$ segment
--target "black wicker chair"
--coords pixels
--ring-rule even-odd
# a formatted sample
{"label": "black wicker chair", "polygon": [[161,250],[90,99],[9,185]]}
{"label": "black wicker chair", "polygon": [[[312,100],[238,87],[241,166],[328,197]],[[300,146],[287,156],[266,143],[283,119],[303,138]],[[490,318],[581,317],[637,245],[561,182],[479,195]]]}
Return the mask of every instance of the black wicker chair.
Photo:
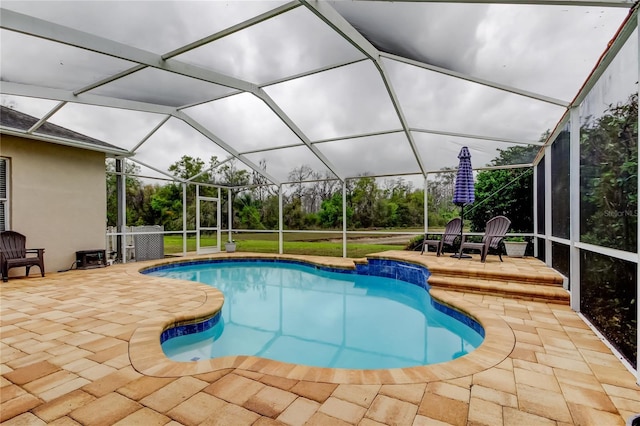
{"label": "black wicker chair", "polygon": [[8,272],[11,268],[20,267],[26,267],[26,274],[28,277],[31,266],[38,266],[43,277],[45,276],[44,259],[44,249],[26,249],[26,237],[19,233],[12,231],[4,231],[0,233],[0,270],[3,282],[8,282]]}

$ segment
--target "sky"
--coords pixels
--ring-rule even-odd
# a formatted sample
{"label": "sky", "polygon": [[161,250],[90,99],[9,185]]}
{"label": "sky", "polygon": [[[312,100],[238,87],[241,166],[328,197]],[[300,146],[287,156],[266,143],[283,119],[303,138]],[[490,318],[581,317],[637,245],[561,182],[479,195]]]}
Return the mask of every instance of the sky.
{"label": "sky", "polygon": [[[348,34],[358,32],[352,40],[347,40],[302,4],[271,1],[68,1],[3,1],[0,7],[84,32],[78,38],[93,43],[91,35],[103,38],[93,45],[116,49],[119,43],[132,47],[135,58],[167,54],[206,37],[212,38],[197,48],[172,56],[192,77],[146,67],[103,85],[92,84],[135,67],[137,63],[4,29],[0,30],[0,88],[2,103],[41,118],[59,103],[46,99],[47,89],[60,89],[56,94],[81,92],[79,99],[121,99],[157,106],[162,113],[111,108],[68,102],[48,120],[54,123],[135,152],[136,160],[163,171],[183,155],[223,160],[238,152],[254,165],[266,160],[268,174],[283,182],[294,168],[307,165],[322,173],[329,169],[338,176],[414,174],[406,178],[418,183],[424,174],[457,165],[457,154],[462,146],[470,146],[474,168],[486,166],[501,150],[518,143],[537,143],[544,132],[553,129],[565,111],[564,107],[490,87],[494,84],[568,104],[574,97],[628,13],[626,8],[563,6],[330,1],[320,9]],[[625,47],[623,57],[612,65],[618,74],[583,108],[590,113],[599,114],[607,103],[623,102],[637,87],[637,74],[628,64],[637,64],[637,30]],[[230,77],[256,90],[252,94],[193,77],[204,74],[218,82]],[[29,86],[29,92],[46,98],[7,95],[5,81]],[[281,14],[236,31],[234,26],[281,7]],[[184,115],[207,131],[205,136],[180,119]],[[378,48],[384,54],[375,62],[364,55]],[[353,45],[363,35],[375,49]],[[167,121],[165,111],[180,112]]]}

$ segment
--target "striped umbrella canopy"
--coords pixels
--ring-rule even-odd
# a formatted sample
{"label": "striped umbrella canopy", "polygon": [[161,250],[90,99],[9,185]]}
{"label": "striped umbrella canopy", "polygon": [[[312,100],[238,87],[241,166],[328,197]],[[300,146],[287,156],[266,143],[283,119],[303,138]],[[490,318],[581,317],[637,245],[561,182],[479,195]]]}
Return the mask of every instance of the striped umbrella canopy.
{"label": "striped umbrella canopy", "polygon": [[[461,216],[462,225],[460,233],[460,241],[463,242],[464,214],[464,206],[472,203],[475,199],[473,173],[471,163],[471,156],[467,147],[463,147],[458,155],[459,161],[458,170],[456,176],[454,190],[453,203],[461,207]],[[459,253],[452,255],[452,257],[461,258],[471,258],[471,256],[464,254],[463,255],[461,250]]]}
{"label": "striped umbrella canopy", "polygon": [[454,193],[453,198],[453,203],[459,206],[462,206],[473,203],[475,199],[474,188],[474,181],[471,160],[471,154],[466,146],[461,148],[461,150],[458,156],[459,160],[459,164],[455,181]]}

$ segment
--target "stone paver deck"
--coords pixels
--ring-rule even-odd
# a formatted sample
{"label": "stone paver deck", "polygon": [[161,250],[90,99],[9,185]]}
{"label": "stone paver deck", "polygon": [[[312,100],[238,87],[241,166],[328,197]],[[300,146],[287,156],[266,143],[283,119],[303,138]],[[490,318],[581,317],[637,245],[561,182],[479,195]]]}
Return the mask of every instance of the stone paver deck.
{"label": "stone paver deck", "polygon": [[[475,259],[461,260],[407,252],[386,252],[378,256],[426,264],[435,276],[449,272],[464,279],[492,280],[493,284],[483,290],[432,288],[432,296],[474,316],[486,329],[486,341],[475,351],[452,362],[413,368],[369,371],[324,369],[287,364],[253,357],[235,357],[185,363],[170,362],[161,352],[158,335],[169,325],[206,317],[219,309],[224,297],[216,290],[200,284],[140,275],[139,268],[162,262],[139,262],[100,269],[51,274],[46,277],[17,278],[1,284],[0,373],[0,420],[3,424],[110,425],[372,425],[624,425],[627,418],[640,411],[640,390],[633,375],[567,304],[529,300],[525,297],[503,297],[494,292],[502,280],[513,285],[513,277],[519,277],[535,286],[540,277],[553,277],[554,272],[535,259],[505,259],[504,264],[491,256],[484,265]],[[303,257],[307,260],[331,266],[354,267],[351,258]]]}

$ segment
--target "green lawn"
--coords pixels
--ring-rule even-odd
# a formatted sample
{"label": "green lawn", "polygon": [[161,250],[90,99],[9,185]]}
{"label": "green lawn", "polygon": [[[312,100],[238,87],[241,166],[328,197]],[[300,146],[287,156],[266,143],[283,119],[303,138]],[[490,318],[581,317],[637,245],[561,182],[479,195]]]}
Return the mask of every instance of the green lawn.
{"label": "green lawn", "polygon": [[[342,242],[326,241],[330,239],[341,240],[341,233],[284,233],[284,253],[342,257]],[[263,233],[239,233],[234,235],[237,251],[268,253],[278,253],[278,240],[277,234]],[[369,244],[350,242],[347,247],[347,256],[356,258],[363,257],[367,254],[389,250],[403,250],[407,244]],[[181,253],[183,249],[182,244],[182,235],[165,235],[164,240],[165,254]],[[193,235],[187,239],[187,251],[192,252],[196,250],[196,239]],[[216,241],[214,237],[201,238],[201,246],[207,245],[216,246]],[[366,234],[350,234],[349,238],[360,237],[373,237]],[[221,243],[224,250],[225,237]]]}

